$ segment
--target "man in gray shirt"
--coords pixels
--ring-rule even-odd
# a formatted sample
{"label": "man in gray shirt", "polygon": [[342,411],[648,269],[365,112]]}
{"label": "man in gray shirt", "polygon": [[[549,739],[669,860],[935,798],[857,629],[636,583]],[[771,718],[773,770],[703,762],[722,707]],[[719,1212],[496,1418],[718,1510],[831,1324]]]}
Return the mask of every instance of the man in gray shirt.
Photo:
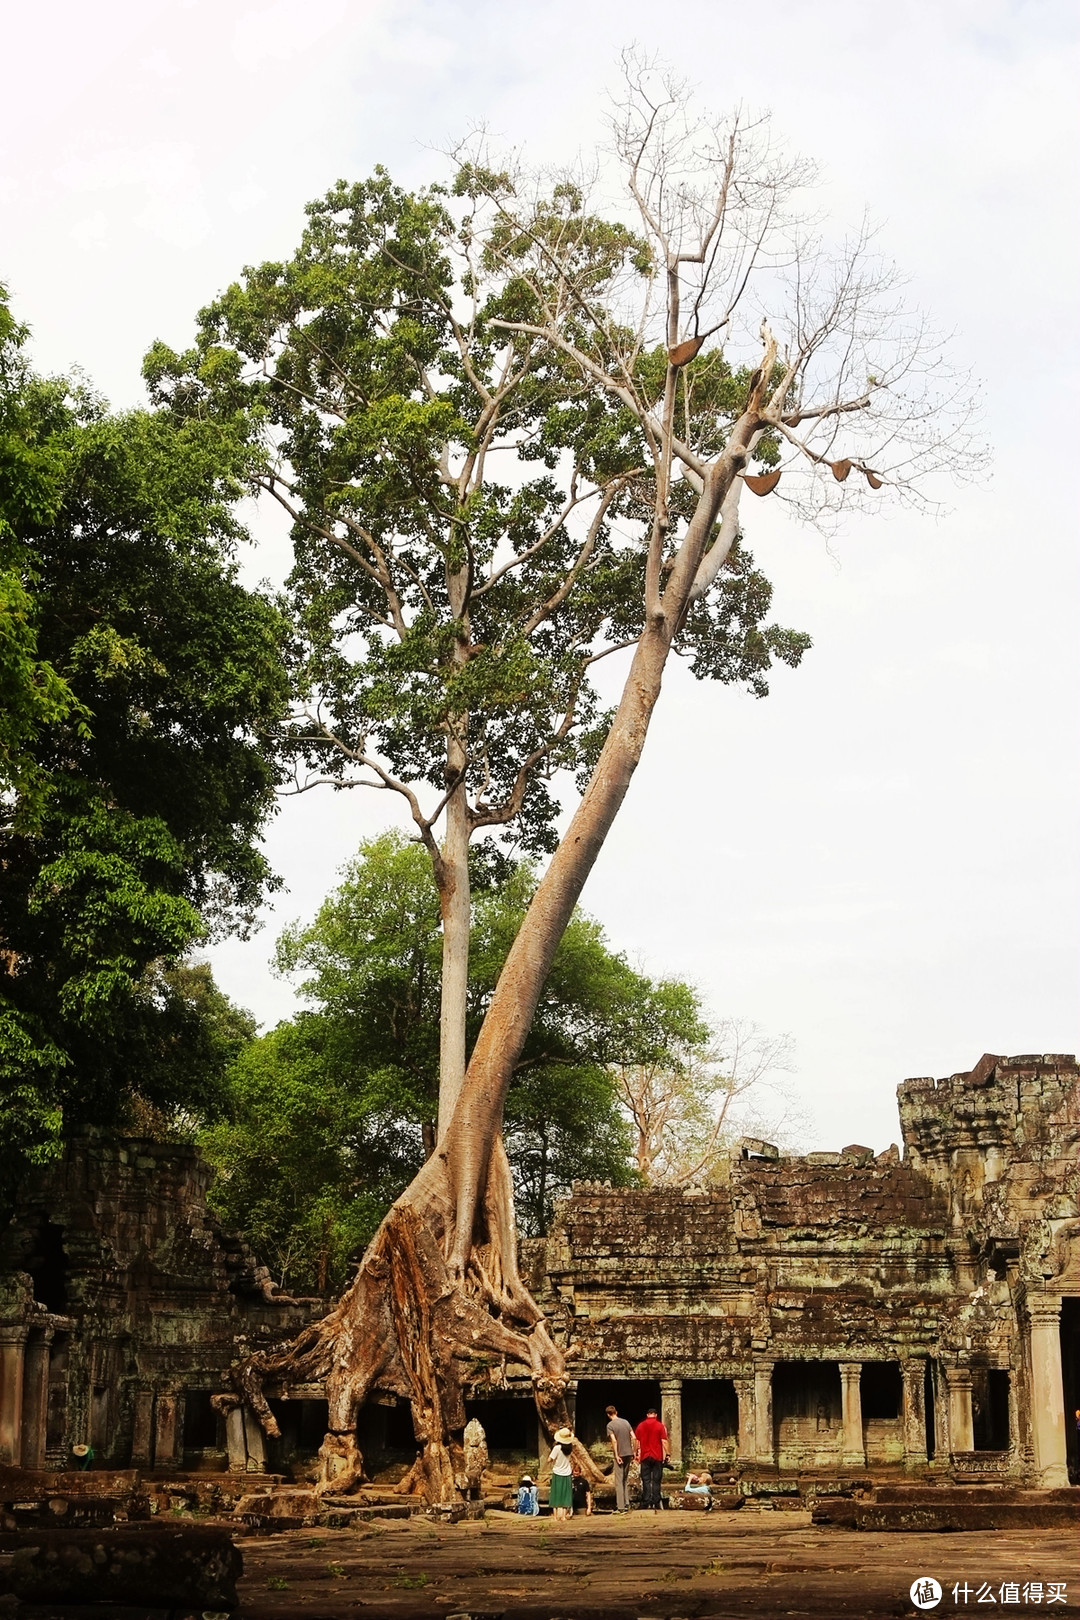
{"label": "man in gray shirt", "polygon": [[630,1467],[637,1453],[637,1442],[631,1424],[619,1415],[613,1404],[606,1407],[606,1414],[609,1419],[606,1432],[611,1444],[614,1460],[614,1476],[616,1496],[616,1512],[628,1512],[627,1484]]}

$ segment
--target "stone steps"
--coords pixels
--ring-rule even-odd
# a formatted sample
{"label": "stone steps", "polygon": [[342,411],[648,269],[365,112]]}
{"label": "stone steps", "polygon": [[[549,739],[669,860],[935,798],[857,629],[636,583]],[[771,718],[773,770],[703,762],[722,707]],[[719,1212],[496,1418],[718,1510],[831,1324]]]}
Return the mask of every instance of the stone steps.
{"label": "stone steps", "polygon": [[861,1500],[834,1498],[812,1505],[813,1525],[869,1531],[924,1532],[1057,1529],[1074,1529],[1080,1520],[1080,1488],[1014,1491],[977,1488],[934,1489],[923,1493],[914,1490],[900,1499],[871,1499]]}

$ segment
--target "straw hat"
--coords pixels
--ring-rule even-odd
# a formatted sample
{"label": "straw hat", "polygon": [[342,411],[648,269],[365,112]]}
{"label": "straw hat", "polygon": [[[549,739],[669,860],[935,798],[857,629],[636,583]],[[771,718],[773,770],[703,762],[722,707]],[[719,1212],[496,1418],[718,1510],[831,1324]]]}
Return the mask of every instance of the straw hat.
{"label": "straw hat", "polygon": [[564,1444],[572,1442],[574,1438],[573,1431],[568,1427],[562,1427],[554,1433],[554,1442]]}

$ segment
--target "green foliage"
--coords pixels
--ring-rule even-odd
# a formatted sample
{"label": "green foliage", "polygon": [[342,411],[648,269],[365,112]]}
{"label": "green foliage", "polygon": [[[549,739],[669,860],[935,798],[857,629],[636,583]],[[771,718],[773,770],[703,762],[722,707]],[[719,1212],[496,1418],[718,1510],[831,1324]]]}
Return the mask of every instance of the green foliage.
{"label": "green foliage", "polygon": [[228,1114],[206,1129],[199,1138],[202,1151],[219,1172],[210,1199],[226,1226],[243,1232],[283,1287],[338,1288],[347,1276],[349,1258],[365,1247],[387,1208],[422,1162],[421,1134],[394,1093],[395,1075],[357,1071],[354,1064],[357,1037],[333,1018],[308,1013],[251,1043],[230,1070]]}
{"label": "green foliage", "polygon": [[[427,783],[442,797],[451,742],[462,745],[473,827],[501,827],[517,849],[536,852],[553,848],[556,803],[548,785],[553,771],[590,771],[606,726],[590,676],[594,657],[641,634],[644,545],[655,490],[651,456],[635,412],[552,348],[494,323],[533,318],[546,295],[580,310],[566,331],[599,364],[615,364],[611,347],[625,337],[609,313],[593,324],[587,312],[618,306],[622,284],[655,273],[649,249],[622,225],[590,214],[577,187],[563,183],[513,218],[499,203],[513,195],[512,179],[465,164],[450,195],[438,187],[407,194],[381,170],[359,185],[342,183],[307,208],[308,226],[292,259],[252,267],[201,315],[197,342],[185,355],[156,344],[144,367],[155,398],[182,423],[219,419],[242,455],[264,454],[252,476],[293,512],[296,564],[290,581],[299,627],[290,663],[308,715],[292,736],[298,773],[337,781],[387,767],[400,784]],[[765,693],[772,662],[798,663],[808,638],[765,623],[772,590],[745,550],[736,549],[712,590],[695,605],[676,642],[696,674]],[[680,372],[679,418],[704,455],[719,447],[745,401],[751,379],[714,348]],[[667,356],[660,349],[638,355],[629,384],[646,400],[662,392]],[[688,484],[675,485],[672,541],[694,500]],[[776,460],[776,445],[766,433],[755,452],[763,466]]]}
{"label": "green foliage", "polygon": [[124,1123],[137,1099],[152,1109],[208,1109],[225,1063],[190,996],[167,969],[213,927],[245,926],[271,878],[256,838],[272,806],[277,774],[273,742],[285,706],[284,621],[272,603],[240,586],[230,554],[241,532],[232,514],[243,471],[242,449],[222,426],[142,411],[112,417],[86,389],[35,377],[22,355],[25,335],[2,310],[0,384],[0,593],[18,610],[0,621],[0,674],[4,680],[0,749],[0,1087],[6,1171],[56,1149],[62,1130],[83,1120]]}
{"label": "green foliage", "polygon": [[66,465],[64,450],[56,432],[59,400],[57,387],[32,377],[23,354],[28,331],[14,321],[7,304],[6,291],[0,284],[0,693],[0,803],[17,797],[23,819],[31,823],[41,810],[46,779],[31,749],[43,727],[69,717],[82,717],[71,687],[39,653],[31,552],[21,537],[30,527],[48,524],[60,504]]}
{"label": "green foliage", "polygon": [[[283,1287],[339,1287],[391,1202],[416,1172],[432,1139],[437,1108],[441,943],[438,899],[427,855],[417,844],[389,832],[365,843],[311,923],[286,930],[277,948],[279,970],[303,975],[299,989],[316,1007],[249,1045],[231,1068],[227,1114],[202,1132],[199,1143],[219,1173],[210,1197],[225,1225],[244,1231]],[[617,1104],[612,1064],[652,1061],[703,1042],[706,1033],[696,992],[680,982],[651,982],[610,949],[598,924],[578,913],[564,936],[509,1094],[505,1132],[523,1231],[544,1232],[555,1200],[576,1178],[631,1182],[629,1130]],[[534,877],[528,865],[509,866],[483,844],[473,850],[474,919],[470,957],[468,1036],[474,1038],[531,894]]]}

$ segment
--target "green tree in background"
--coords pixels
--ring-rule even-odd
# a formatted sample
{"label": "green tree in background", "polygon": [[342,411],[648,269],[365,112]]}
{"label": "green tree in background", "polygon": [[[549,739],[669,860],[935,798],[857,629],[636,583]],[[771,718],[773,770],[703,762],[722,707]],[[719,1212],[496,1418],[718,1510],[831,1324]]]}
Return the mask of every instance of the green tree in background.
{"label": "green tree in background", "polygon": [[230,1071],[228,1104],[221,1117],[199,1135],[199,1146],[217,1171],[210,1202],[226,1226],[245,1235],[282,1288],[300,1291],[341,1286],[347,1277],[350,1257],[364,1248],[389,1206],[423,1160],[420,1128],[403,1105],[398,1073],[356,1068],[356,1039],[330,1016],[307,1012],[246,1046]]}
{"label": "green tree in background", "polygon": [[8,306],[6,289],[0,284],[0,695],[0,800],[8,814],[17,802],[23,824],[31,825],[41,809],[46,778],[32,748],[44,727],[66,718],[84,719],[69,684],[39,653],[35,604],[31,589],[34,579],[33,554],[24,537],[31,529],[47,527],[61,504],[66,460],[59,430],[63,424],[66,386],[34,377],[23,352],[28,330],[15,322]]}
{"label": "green tree in background", "polygon": [[245,470],[235,439],[214,425],[142,411],[112,416],[86,388],[36,376],[25,357],[25,334],[0,304],[0,675],[3,680],[0,733],[0,1140],[5,1182],[10,1187],[24,1164],[56,1152],[64,1131],[84,1120],[123,1123],[135,1108],[208,1110],[217,1094],[226,1060],[205,1022],[215,1023],[207,997],[174,965],[210,930],[246,926],[272,878],[256,840],[275,800],[275,736],[286,701],[284,622],[271,601],[240,586],[231,554],[243,534],[232,513]]}
{"label": "green tree in background", "polygon": [[[434,1147],[438,1095],[441,944],[439,900],[426,851],[394,832],[366,842],[310,925],[287,930],[277,946],[278,969],[305,975],[299,989],[316,1007],[247,1047],[231,1071],[229,1115],[201,1134],[201,1145],[220,1173],[212,1195],[222,1220],[245,1233],[285,1287],[325,1287],[345,1282],[349,1258],[369,1240],[390,1204]],[[630,1131],[618,1101],[615,1066],[664,1061],[704,1046],[708,1036],[696,992],[679,982],[653,982],[610,949],[598,924],[578,913],[563,937],[508,1095],[506,1141],[524,1234],[545,1232],[555,1199],[577,1178],[633,1182]],[[482,848],[474,851],[469,1031],[477,1030],[536,882],[529,866],[499,862]]]}

